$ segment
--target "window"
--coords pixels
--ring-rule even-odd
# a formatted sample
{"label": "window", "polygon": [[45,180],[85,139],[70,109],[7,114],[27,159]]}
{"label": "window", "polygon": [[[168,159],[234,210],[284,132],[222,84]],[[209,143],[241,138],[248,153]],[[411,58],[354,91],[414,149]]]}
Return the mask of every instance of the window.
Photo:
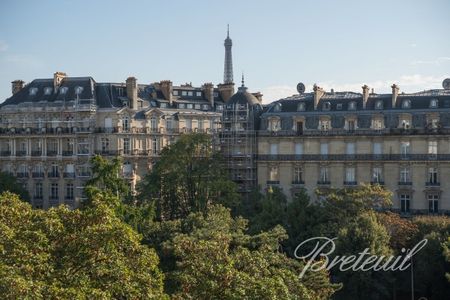
{"label": "window", "polygon": [[152,117],[150,120],[150,127],[152,131],[156,131],[157,129],[157,121],[156,117]]}
{"label": "window", "polygon": [[411,108],[411,101],[409,100],[403,100],[402,104],[402,108],[407,109]]}
{"label": "window", "polygon": [[159,152],[159,139],[155,138],[153,138],[152,143],[152,150],[154,155],[158,154]]}
{"label": "window", "polygon": [[410,172],[409,167],[401,167],[400,170],[400,182],[403,183],[409,183],[410,181]]}
{"label": "window", "polygon": [[276,103],[274,109],[275,112],[280,112],[281,110],[281,104],[280,103]]}
{"label": "window", "polygon": [[66,87],[61,87],[59,88],[60,94],[66,94],[68,90],[68,88]]}
{"label": "window", "polygon": [[186,119],[185,121],[186,125],[186,129],[191,130],[192,128],[192,120],[190,119]]}
{"label": "window", "polygon": [[123,88],[122,87],[118,87],[117,90],[119,98],[120,97],[122,97],[124,93],[123,92]]}
{"label": "window", "polygon": [[348,120],[347,123],[347,127],[349,131],[352,131],[356,129],[356,121],[354,120]]}
{"label": "window", "polygon": [[351,110],[356,110],[356,102],[353,101],[349,103],[348,109]]}
{"label": "window", "polygon": [[331,121],[329,120],[320,120],[319,123],[319,129],[322,130],[326,131],[330,129],[331,127]]}
{"label": "window", "polygon": [[338,110],[342,110],[342,105],[343,107],[342,103],[338,103],[336,106],[337,111]]}
{"label": "window", "polygon": [[357,182],[356,181],[355,172],[355,168],[353,167],[347,167],[346,170],[346,174],[345,181],[349,183]]}
{"label": "window", "polygon": [[173,90],[173,94],[174,96],[178,96],[179,92],[178,94],[178,90]]}
{"label": "window", "polygon": [[320,154],[323,155],[328,155],[328,143],[321,143],[320,146]]}
{"label": "window", "polygon": [[202,107],[203,110],[208,110],[209,109],[209,105],[207,104],[203,104]]}
{"label": "window", "polygon": [[297,106],[297,111],[305,111],[305,103],[301,102],[303,103],[299,103]]}
{"label": "window", "polygon": [[404,129],[410,129],[410,121],[405,119],[404,118],[401,122],[401,127]]}
{"label": "window", "polygon": [[438,175],[437,168],[433,167],[429,167],[431,168],[428,168],[428,183],[431,184],[437,184],[438,182]]}
{"label": "window", "polygon": [[107,152],[109,149],[109,139],[107,138],[101,138],[101,148],[102,152]]}
{"label": "window", "polygon": [[193,91],[188,91],[188,96],[193,96]]}
{"label": "window", "polygon": [[187,96],[187,91],[183,91],[181,92],[182,96]]}
{"label": "window", "polygon": [[201,109],[201,105],[199,104],[195,104],[195,109],[200,110]]}
{"label": "window", "polygon": [[166,121],[166,129],[168,130],[172,130],[173,126],[173,123],[171,118],[167,118]]}
{"label": "window", "polygon": [[124,131],[128,131],[129,129],[130,123],[129,125],[130,121],[129,123],[129,118],[130,117],[126,116],[122,119],[122,127]]}
{"label": "window", "polygon": [[217,105],[216,108],[218,111],[222,111],[223,110],[223,106],[221,105]]}
{"label": "window", "polygon": [[355,154],[355,143],[347,143],[346,146],[346,154],[353,155]]}
{"label": "window", "polygon": [[71,183],[67,183],[66,186],[66,197],[64,198],[69,199],[74,199],[74,185]]}
{"label": "window", "polygon": [[43,184],[41,182],[37,182],[35,185],[35,189],[34,198],[37,199],[42,199],[43,197]]}
{"label": "window", "polygon": [[45,87],[44,90],[44,94],[46,95],[50,95],[52,91],[52,88],[50,87]]}
{"label": "window", "polygon": [[76,95],[80,95],[83,91],[83,87],[79,86],[75,87],[75,93]]}
{"label": "window", "polygon": [[201,97],[202,95],[203,94],[199,91],[197,91],[196,94],[197,97]]}
{"label": "window", "polygon": [[439,195],[435,194],[429,194],[427,198],[428,198],[429,206],[429,212],[432,213],[438,213],[439,207]]}
{"label": "window", "polygon": [[56,164],[52,164],[50,170],[49,178],[50,177],[54,177],[52,178],[59,177],[59,166]]}
{"label": "window", "polygon": [[269,130],[272,131],[277,131],[281,129],[281,121],[278,119],[273,119],[269,120]]}
{"label": "window", "polygon": [[270,166],[270,170],[269,179],[271,181],[278,181],[278,166],[272,166],[271,168]]}
{"label": "window", "polygon": [[88,139],[86,138],[79,138],[78,141],[78,154],[84,155],[88,155],[90,151],[89,152],[89,147],[90,143]]}
{"label": "window", "polygon": [[130,154],[130,139],[128,138],[124,138],[123,141],[123,146],[124,154]]}
{"label": "window", "polygon": [[428,144],[428,154],[431,155],[437,155],[437,141],[429,141]]}
{"label": "window", "polygon": [[214,92],[213,96],[216,97],[220,96],[219,95],[218,92]]}
{"label": "window", "polygon": [[326,110],[327,111],[331,109],[331,103],[329,102],[325,102],[323,105],[323,110]]}
{"label": "window", "polygon": [[410,200],[411,196],[408,194],[400,194],[399,199],[400,197],[401,208],[401,212],[404,213],[409,213],[410,209]]}
{"label": "window", "polygon": [[29,93],[30,96],[33,96],[37,94],[38,88],[32,87],[34,88],[30,88]]}
{"label": "window", "polygon": [[375,119],[372,121],[372,125],[373,129],[374,129],[378,130],[383,129],[383,120],[381,119]]}
{"label": "window", "polygon": [[376,100],[375,109],[383,109],[383,107],[384,105],[382,100],[378,100],[377,102]]}
{"label": "window", "polygon": [[295,146],[295,155],[302,155],[303,153],[303,144],[301,143],[296,143]]}
{"label": "window", "polygon": [[270,154],[273,155],[277,155],[278,153],[278,144],[270,144]]}
{"label": "window", "polygon": [[439,126],[439,120],[435,118],[434,117],[431,121],[431,128],[434,129],[438,128]]}
{"label": "window", "polygon": [[186,105],[187,109],[193,109],[194,105],[193,107],[193,104],[190,103]]}
{"label": "window", "polygon": [[167,108],[167,103],[160,103],[160,107],[163,108]]}
{"label": "window", "polygon": [[406,156],[410,154],[410,142],[401,142],[400,151],[400,152],[402,156]]}
{"label": "window", "polygon": [[298,183],[304,182],[303,181],[303,171],[301,167],[296,166],[295,168],[294,166],[293,182]]}
{"label": "window", "polygon": [[380,167],[375,167],[373,168],[372,177],[372,182],[375,183],[383,183],[382,170],[382,168]]}
{"label": "window", "polygon": [[203,130],[204,128],[204,120],[198,120],[198,128],[199,130]]}
{"label": "window", "polygon": [[438,106],[438,100],[436,99],[431,99],[430,102],[430,108],[437,108]]}
{"label": "window", "polygon": [[177,106],[181,109],[184,109],[185,108],[185,104],[183,103],[181,103]]}
{"label": "window", "polygon": [[58,199],[58,183],[51,183],[50,192],[50,199],[54,200]]}
{"label": "window", "polygon": [[322,183],[328,183],[329,181],[329,176],[328,167],[321,167],[320,170],[320,176],[319,181]]}
{"label": "window", "polygon": [[374,143],[373,144],[373,154],[377,155],[381,155],[382,153],[382,147],[381,143],[377,142],[376,142]]}

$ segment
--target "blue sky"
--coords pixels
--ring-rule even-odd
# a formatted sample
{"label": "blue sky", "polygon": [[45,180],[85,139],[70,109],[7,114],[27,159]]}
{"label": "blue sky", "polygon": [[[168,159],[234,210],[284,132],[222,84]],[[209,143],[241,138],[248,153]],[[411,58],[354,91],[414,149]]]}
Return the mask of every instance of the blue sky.
{"label": "blue sky", "polygon": [[0,103],[11,94],[10,82],[15,79],[30,81],[36,78],[50,78],[55,71],[63,71],[72,76],[91,76],[98,82],[120,82],[132,75],[138,78],[138,83],[148,83],[170,78],[175,84],[190,82],[197,86],[205,82],[221,83],[223,77],[224,41],[228,22],[233,43],[234,79],[239,82],[241,72],[245,72],[246,84],[251,91],[261,91],[265,96],[265,102],[293,94],[297,83],[304,82],[309,91],[314,83],[327,89],[360,91],[363,84],[367,84],[379,92],[389,92],[391,83],[399,83],[401,91],[411,92],[432,88],[441,88],[442,79],[450,76],[450,0],[355,1],[351,0],[335,1],[230,1],[74,1],[70,0],[44,1],[0,0]]}

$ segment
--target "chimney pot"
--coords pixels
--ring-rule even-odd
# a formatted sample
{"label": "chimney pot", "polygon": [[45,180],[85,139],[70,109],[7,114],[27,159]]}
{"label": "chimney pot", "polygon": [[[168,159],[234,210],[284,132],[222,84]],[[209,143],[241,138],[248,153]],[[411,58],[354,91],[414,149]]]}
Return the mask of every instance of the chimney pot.
{"label": "chimney pot", "polygon": [[134,77],[128,77],[126,80],[126,86],[127,96],[130,102],[130,108],[135,109],[139,108],[138,107],[137,100],[138,100],[137,89],[137,79]]}
{"label": "chimney pot", "polygon": [[21,80],[15,80],[11,82],[12,86],[12,93],[13,95],[20,91],[23,87],[25,82]]}

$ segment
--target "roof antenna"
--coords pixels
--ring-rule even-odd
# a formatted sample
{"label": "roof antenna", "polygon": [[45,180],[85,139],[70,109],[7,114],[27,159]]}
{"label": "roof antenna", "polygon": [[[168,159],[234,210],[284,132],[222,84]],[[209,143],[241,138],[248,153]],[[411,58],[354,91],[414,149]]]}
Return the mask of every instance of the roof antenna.
{"label": "roof antenna", "polygon": [[227,38],[229,38],[229,24],[227,24]]}
{"label": "roof antenna", "polygon": [[242,87],[246,86],[244,84],[244,73],[242,70],[242,79],[241,84],[242,82]]}

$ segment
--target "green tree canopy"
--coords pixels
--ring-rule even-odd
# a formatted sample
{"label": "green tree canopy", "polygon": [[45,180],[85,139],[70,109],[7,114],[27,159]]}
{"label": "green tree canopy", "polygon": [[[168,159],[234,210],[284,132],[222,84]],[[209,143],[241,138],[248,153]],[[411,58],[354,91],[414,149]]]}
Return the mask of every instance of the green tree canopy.
{"label": "green tree canopy", "polygon": [[202,213],[191,213],[187,218],[173,221],[164,221],[153,227],[147,233],[146,237],[149,242],[159,244],[159,251],[169,281],[168,288],[175,299],[328,299],[340,286],[330,284],[328,275],[325,271],[315,272],[308,272],[300,280],[299,275],[303,268],[303,262],[289,258],[284,254],[280,252],[280,242],[288,237],[285,232],[280,226],[256,235],[247,235],[247,221],[242,218],[232,218],[228,209],[218,205],[211,206],[206,215]]}
{"label": "green tree canopy", "polygon": [[21,183],[18,182],[16,177],[13,176],[5,172],[0,171],[0,194],[4,192],[10,192],[19,195],[22,200],[29,202],[30,200],[30,196],[28,192]]}
{"label": "green tree canopy", "polygon": [[158,257],[154,250],[140,244],[140,237],[127,225],[120,221],[104,199],[93,198],[93,205],[82,210],[70,210],[64,206],[47,210],[33,210],[29,204],[20,201],[16,195],[4,192],[0,197],[0,269],[0,293],[3,299],[150,299],[163,299],[163,275],[158,266]]}
{"label": "green tree canopy", "polygon": [[235,206],[239,198],[235,184],[229,180],[222,163],[220,155],[213,150],[211,138],[208,134],[192,134],[182,135],[178,141],[163,149],[160,158],[154,166],[152,170],[141,182],[138,189],[139,193],[138,199],[151,199],[155,202],[159,219],[173,219],[185,217],[191,212],[205,211],[210,203],[220,203],[230,207]]}

